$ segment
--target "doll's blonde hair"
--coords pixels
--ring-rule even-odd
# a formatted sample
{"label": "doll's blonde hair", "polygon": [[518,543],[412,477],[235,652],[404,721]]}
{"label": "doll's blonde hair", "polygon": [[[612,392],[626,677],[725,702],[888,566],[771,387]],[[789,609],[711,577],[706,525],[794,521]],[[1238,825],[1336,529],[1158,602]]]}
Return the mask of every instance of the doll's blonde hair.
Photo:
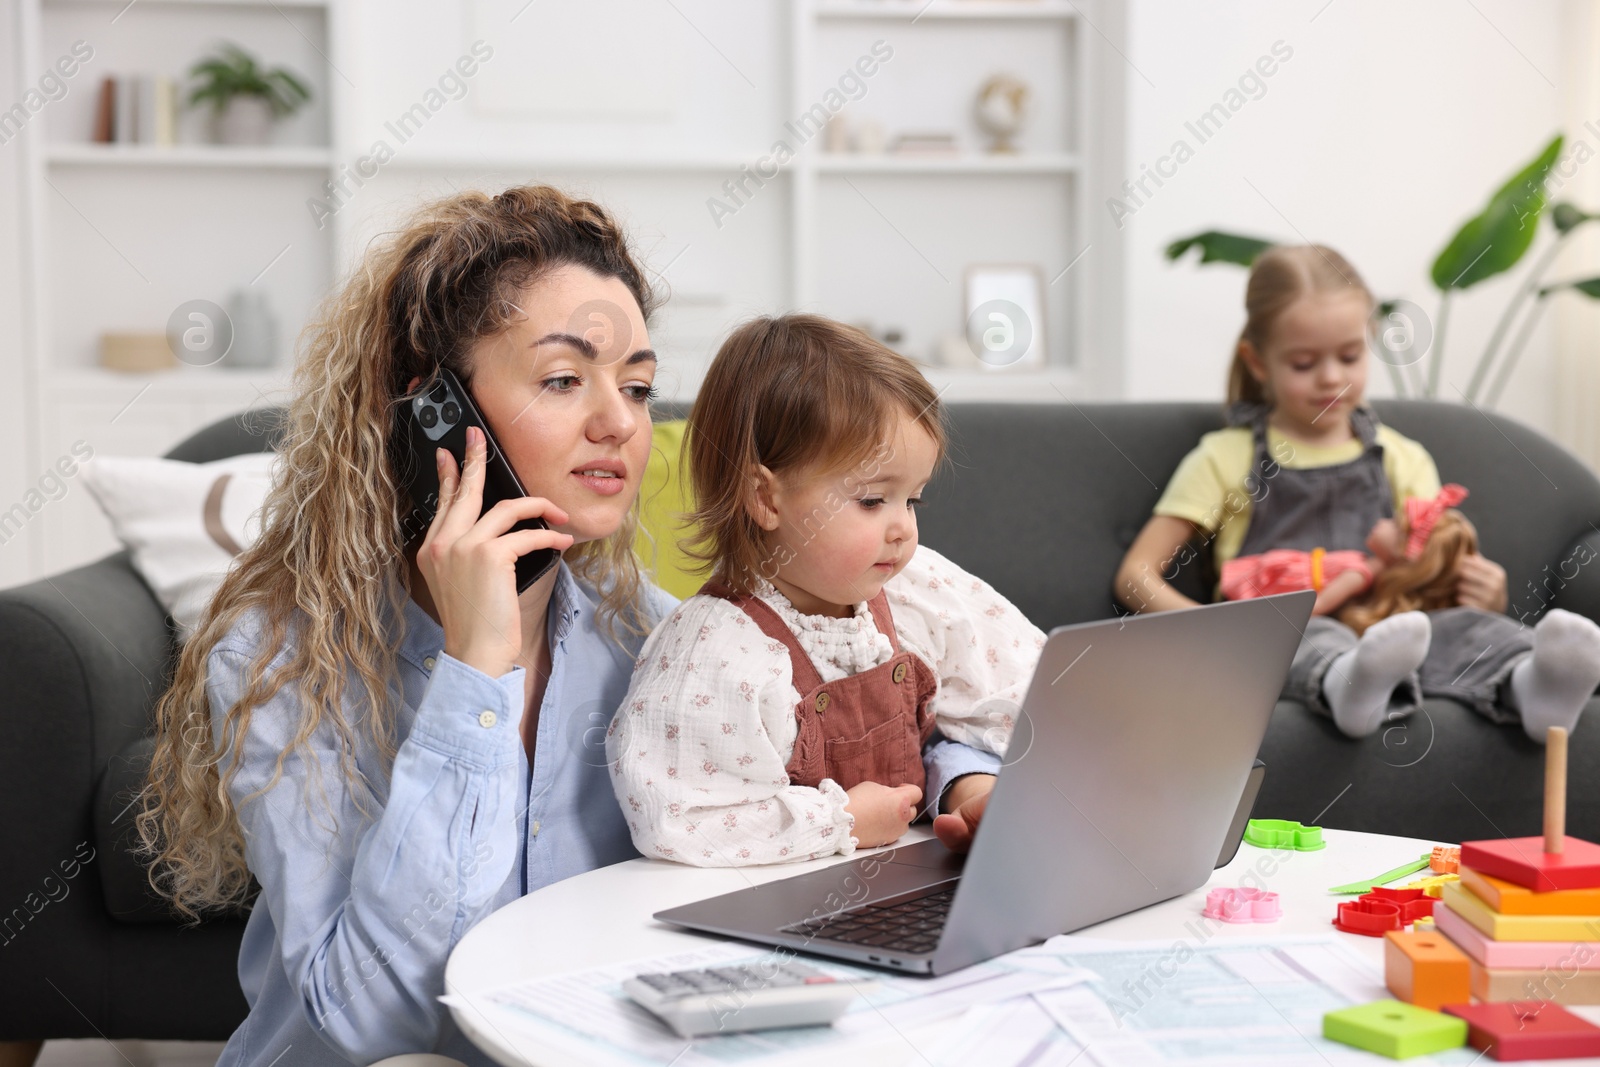
{"label": "doll's blonde hair", "polygon": [[1337,617],[1359,635],[1375,623],[1399,613],[1414,610],[1436,610],[1457,605],[1457,576],[1461,559],[1478,553],[1478,534],[1472,523],[1458,510],[1448,509],[1442,512],[1419,557],[1401,561],[1382,570],[1367,593],[1344,608]]}

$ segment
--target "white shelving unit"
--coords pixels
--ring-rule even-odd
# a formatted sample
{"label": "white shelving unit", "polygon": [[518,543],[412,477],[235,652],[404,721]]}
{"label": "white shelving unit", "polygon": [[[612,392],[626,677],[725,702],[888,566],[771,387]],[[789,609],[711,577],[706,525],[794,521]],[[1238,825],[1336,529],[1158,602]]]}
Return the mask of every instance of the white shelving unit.
{"label": "white shelving unit", "polygon": [[[158,455],[202,425],[243,409],[281,403],[287,386],[290,348],[313,303],[332,279],[335,250],[332,234],[311,227],[299,202],[331,178],[342,84],[325,57],[338,51],[339,0],[19,0],[24,77],[33,80],[79,39],[94,51],[67,82],[67,94],[43,107],[22,130],[27,298],[23,376],[30,396],[27,470],[46,469],[81,439],[98,454]],[[92,143],[88,135],[102,77],[161,73],[178,79],[220,40],[236,41],[271,65],[283,64],[310,81],[314,99],[302,113],[279,125],[272,145],[239,147],[205,143],[202,114],[184,113],[176,145]],[[263,368],[187,367],[136,375],[98,366],[98,336],[107,331],[161,332],[173,310],[189,298],[224,304],[229,291],[254,285],[265,291],[279,321],[278,365]],[[74,485],[29,524],[30,571],[39,575],[84,562],[116,547],[107,525],[83,487]]]}
{"label": "white shelving unit", "polygon": [[[733,324],[753,315],[799,308],[903,332],[902,350],[922,363],[944,399],[1050,401],[1118,394],[1122,270],[1113,228],[1099,205],[1120,181],[1124,68],[1099,37],[1117,35],[1122,12],[1107,0],[785,0],[724,7],[698,0],[638,5],[652,52],[668,54],[675,83],[662,85],[659,115],[590,117],[516,108],[531,67],[568,60],[549,46],[550,20],[581,18],[582,8],[498,0],[137,0],[19,0],[25,82],[81,36],[96,48],[64,99],[47,105],[24,129],[28,270],[25,383],[31,397],[28,470],[41,471],[80,437],[105,454],[158,454],[212,418],[284,399],[290,348],[313,307],[372,237],[390,228],[419,200],[465,188],[549,180],[616,210],[671,297],[651,332],[663,362],[658,384],[667,398],[692,398],[716,344]],[[134,72],[179,74],[220,39],[231,39],[310,78],[318,100],[260,149],[208,145],[191,119],[174,147],[88,144],[89,115],[101,76]],[[223,299],[260,276],[280,319],[281,364],[263,372],[213,367],[128,376],[96,367],[95,340],[103,330],[158,330],[183,298]],[[1047,284],[1048,364],[1041,368],[948,368],[932,361],[938,335],[963,332],[962,276],[968,265],[1037,263]],[[949,157],[824,152],[822,134],[799,143],[788,127],[878,38],[896,51],[841,113],[852,122],[872,118],[894,133],[944,129],[956,133],[962,152]],[[73,490],[31,534],[31,571],[46,574],[110,548],[109,533],[84,492]],[[970,117],[977,86],[996,73],[1017,73],[1031,86],[1030,116],[1015,154],[990,154]],[[389,128],[477,38],[493,43],[494,59],[412,137],[396,139]],[[796,154],[731,218],[718,221],[707,205],[783,137]],[[329,218],[315,221],[307,210],[383,139],[394,156]],[[592,50],[572,49],[572,69],[582,74]]]}
{"label": "white shelving unit", "polygon": [[[801,0],[794,5],[791,113],[799,114],[817,100],[824,78],[840,68],[840,59],[879,37],[894,43],[895,56],[876,77],[901,76],[909,87],[882,106],[899,130],[955,129],[962,153],[951,156],[807,152],[796,162],[793,192],[795,301],[851,321],[865,316],[850,294],[862,292],[871,268],[851,269],[843,232],[831,216],[851,208],[868,225],[875,214],[928,269],[902,256],[919,281],[907,287],[883,280],[873,298],[889,296],[914,357],[929,359],[938,334],[962,334],[962,271],[970,265],[999,262],[1033,262],[1046,280],[1045,325],[1049,349],[1044,367],[929,368],[929,377],[944,384],[946,397],[1046,401],[1113,392],[1116,371],[1105,362],[1117,349],[1115,316],[1122,300],[1116,274],[1102,273],[1099,286],[1084,284],[1067,269],[1096,242],[1098,220],[1089,209],[1101,187],[1113,184],[1118,155],[1104,150],[1121,139],[1106,123],[1121,121],[1120,71],[1098,69],[1086,25],[1101,5],[1044,0]],[[993,154],[962,134],[966,115],[948,113],[971,102],[971,89],[988,74],[1006,72],[1011,55],[1022,65],[1031,60],[1029,118],[1016,154]],[[913,217],[946,219],[956,238],[941,242],[899,232],[892,205],[909,204]],[[993,218],[962,229],[961,220],[979,206]],[[928,67],[951,71],[952,89],[928,74]],[[916,95],[935,97],[933,115]],[[862,104],[874,104],[871,87]]]}
{"label": "white shelving unit", "polygon": [[919,158],[892,154],[870,155],[865,154],[827,153],[816,161],[815,168],[820,173],[958,174],[983,174],[1000,176],[1014,174],[1077,174],[1083,169],[1078,156],[1068,153],[1036,153],[1012,156],[1002,155]]}
{"label": "white shelving unit", "polygon": [[204,145],[180,145],[169,147],[136,144],[126,145],[116,144],[66,143],[47,145],[44,151],[46,166],[51,167],[86,166],[137,167],[277,168],[328,172],[332,163],[332,151],[324,148],[278,147],[231,147]]}
{"label": "white shelving unit", "polygon": [[[902,332],[904,352],[925,363],[948,397],[1046,401],[1116,395],[1120,379],[1121,256],[1105,213],[1092,210],[1120,180],[1124,67],[1114,55],[1107,66],[1097,34],[1117,24],[1121,9],[1097,0],[771,0],[771,66],[727,77],[722,95],[699,105],[713,113],[725,97],[756,91],[770,99],[763,119],[739,129],[731,150],[724,129],[663,126],[659,140],[645,124],[601,151],[582,145],[556,122],[496,123],[472,117],[428,144],[407,145],[387,167],[418,198],[474,184],[489,188],[520,181],[545,180],[586,191],[610,206],[635,207],[662,244],[649,258],[656,269],[678,262],[665,315],[666,394],[690,398],[715,341],[735,319],[795,307]],[[1045,279],[1049,360],[1040,368],[940,367],[934,359],[938,337],[964,333],[962,279],[967,266],[1001,262],[1034,262]],[[879,37],[897,50],[842,115],[880,120],[890,133],[942,128],[957,133],[962,152],[952,156],[824,152],[820,134],[801,145],[786,123],[810,109],[831,81]],[[976,89],[989,75],[1019,72],[1032,88],[1031,112],[1016,154],[990,154],[970,119]],[[775,140],[786,140],[796,152],[746,203],[726,199],[719,187],[768,155]],[[698,267],[709,243],[758,229],[747,250],[723,250],[722,275],[709,281],[679,276]],[[721,196],[738,210],[734,219],[698,231],[682,204]],[[380,227],[346,219],[340,248],[352,248]],[[705,51],[695,61],[728,75],[736,60]],[[745,282],[728,262],[740,256],[761,279]],[[913,233],[902,215],[922,220],[928,233]],[[378,135],[381,107],[365,123]],[[389,115],[404,103],[397,86]]]}
{"label": "white shelving unit", "polygon": [[815,15],[822,19],[853,19],[921,21],[963,20],[980,21],[1017,20],[1035,21],[1078,17],[1080,13],[1076,6],[1056,0],[983,0],[963,6],[930,4],[925,0],[858,0],[854,2],[838,2],[834,0],[816,0]]}

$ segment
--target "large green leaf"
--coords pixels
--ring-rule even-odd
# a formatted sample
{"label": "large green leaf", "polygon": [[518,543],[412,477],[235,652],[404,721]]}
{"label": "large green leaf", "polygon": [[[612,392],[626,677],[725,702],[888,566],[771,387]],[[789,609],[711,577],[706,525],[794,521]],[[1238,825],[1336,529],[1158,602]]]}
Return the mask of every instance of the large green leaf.
{"label": "large green leaf", "polygon": [[1540,297],[1564,289],[1571,289],[1576,290],[1592,298],[1600,299],[1600,276],[1576,281],[1559,283],[1541,288],[1539,292]]}
{"label": "large green leaf", "polygon": [[1431,273],[1432,281],[1439,290],[1463,289],[1508,270],[1520,260],[1536,237],[1538,220],[1545,207],[1545,180],[1561,149],[1563,138],[1557,134],[1534,160],[1512,177],[1491,196],[1483,211],[1462,226],[1433,263]]}
{"label": "large green leaf", "polygon": [[1199,248],[1201,253],[1200,264],[1220,262],[1249,267],[1262,251],[1278,242],[1213,230],[1200,233],[1174,241],[1164,250],[1168,260],[1177,260],[1191,248]]}

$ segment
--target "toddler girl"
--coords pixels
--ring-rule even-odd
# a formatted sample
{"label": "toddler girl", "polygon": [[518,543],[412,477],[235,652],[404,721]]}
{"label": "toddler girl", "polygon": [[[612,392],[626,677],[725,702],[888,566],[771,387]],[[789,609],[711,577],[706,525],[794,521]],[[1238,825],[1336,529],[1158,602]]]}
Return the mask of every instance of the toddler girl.
{"label": "toddler girl", "polygon": [[608,730],[607,749],[615,790],[640,853],[703,866],[729,866],[811,858],[892,842],[913,822],[925,787],[949,785],[951,767],[923,766],[938,737],[1002,756],[1045,636],[997,591],[927,547],[919,547],[914,509],[946,446],[937,396],[912,363],[861,332],[815,315],[754,320],[735,331],[718,353],[696,398],[685,447],[696,507],[690,555],[710,565],[712,579],[655,628],[641,651],[630,689]]}
{"label": "toddler girl", "polygon": [[[1179,467],[1117,573],[1117,596],[1134,610],[1163,610],[1192,604],[1160,577],[1172,559],[1197,534],[1211,541],[1219,571],[1235,558],[1281,551],[1360,552],[1374,528],[1404,511],[1408,498],[1444,505],[1435,463],[1423,447],[1382,425],[1365,403],[1372,296],[1348,261],[1320,245],[1270,248],[1255,261],[1246,290],[1247,317],[1229,379],[1230,427],[1205,436]],[[1340,605],[1321,599],[1293,662],[1284,695],[1332,717],[1342,731],[1355,738],[1373,733],[1385,719],[1410,713],[1426,695],[1456,698],[1496,722],[1520,722],[1530,738],[1543,743],[1549,726],[1573,727],[1600,679],[1600,626],[1569,612],[1551,609],[1531,632],[1505,614],[1505,571],[1474,551],[1460,559],[1453,608],[1405,611],[1371,623],[1361,635],[1329,615]]]}

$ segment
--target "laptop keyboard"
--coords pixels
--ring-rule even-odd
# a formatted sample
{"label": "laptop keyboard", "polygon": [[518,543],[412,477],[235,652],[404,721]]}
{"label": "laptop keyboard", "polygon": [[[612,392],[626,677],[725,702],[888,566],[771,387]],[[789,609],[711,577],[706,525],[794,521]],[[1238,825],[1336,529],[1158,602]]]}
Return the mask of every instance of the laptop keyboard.
{"label": "laptop keyboard", "polygon": [[955,891],[953,886],[927,895],[891,904],[867,905],[828,916],[812,918],[783,928],[780,932],[908,953],[930,952],[937,944],[947,919]]}

